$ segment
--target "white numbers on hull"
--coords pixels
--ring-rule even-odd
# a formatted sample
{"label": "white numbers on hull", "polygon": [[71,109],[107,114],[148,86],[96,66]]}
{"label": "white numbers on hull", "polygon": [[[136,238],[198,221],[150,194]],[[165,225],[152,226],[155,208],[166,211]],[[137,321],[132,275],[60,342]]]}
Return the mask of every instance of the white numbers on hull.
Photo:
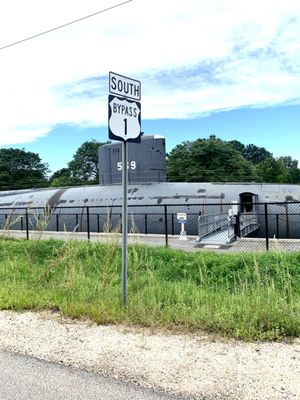
{"label": "white numbers on hull", "polygon": [[[136,161],[129,161],[131,162],[127,162],[127,169],[134,170],[136,169]],[[117,169],[118,171],[122,171],[122,162],[117,162]]]}

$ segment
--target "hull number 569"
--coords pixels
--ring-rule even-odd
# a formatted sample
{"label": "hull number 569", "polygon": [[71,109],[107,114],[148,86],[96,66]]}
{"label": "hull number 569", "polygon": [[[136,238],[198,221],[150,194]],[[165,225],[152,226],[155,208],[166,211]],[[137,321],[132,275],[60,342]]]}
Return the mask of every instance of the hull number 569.
{"label": "hull number 569", "polygon": [[[136,161],[129,161],[131,162],[127,162],[127,169],[134,170],[136,169]],[[122,171],[122,162],[117,162],[117,169],[118,171]]]}

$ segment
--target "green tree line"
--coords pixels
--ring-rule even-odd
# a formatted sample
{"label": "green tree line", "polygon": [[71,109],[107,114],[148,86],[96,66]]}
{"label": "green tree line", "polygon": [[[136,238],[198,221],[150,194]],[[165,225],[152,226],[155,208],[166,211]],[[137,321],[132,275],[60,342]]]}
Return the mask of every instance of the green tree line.
{"label": "green tree line", "polygon": [[[221,140],[214,135],[206,139],[200,138],[194,141],[185,141],[177,145],[167,156],[167,178],[169,182],[254,182],[277,183],[300,183],[300,170],[298,166],[298,161],[289,156],[284,156],[276,158],[267,149],[251,144],[245,145],[236,140],[228,141]],[[7,148],[0,149],[0,190],[8,190],[32,188],[54,186],[52,187],[97,184],[99,180],[98,155],[98,148],[106,143],[91,140],[85,142],[79,147],[66,167],[56,171],[51,175],[47,164],[43,162],[38,154],[19,149]]]}
{"label": "green tree line", "polygon": [[83,143],[77,150],[74,155],[72,160],[68,164],[66,168],[63,168],[57,171],[51,176],[49,180],[50,186],[58,187],[61,186],[69,186],[93,184],[97,184],[99,181],[98,152],[99,147],[107,143],[99,142],[95,140],[91,140]]}
{"label": "green tree line", "polygon": [[98,147],[104,144],[95,140],[85,142],[78,148],[73,157],[66,167],[54,172],[51,176],[47,163],[43,163],[40,157],[37,153],[28,152],[23,149],[3,148],[0,149],[0,190],[9,190],[33,188],[41,188],[51,186],[55,187],[62,186],[69,186],[91,184],[95,184],[99,182],[98,159]]}
{"label": "green tree line", "polygon": [[43,187],[47,186],[47,173],[49,172],[48,165],[41,160],[38,154],[19,149],[7,148],[9,149],[0,148],[0,189],[5,190],[22,189],[34,187]]}
{"label": "green tree line", "polygon": [[300,183],[300,170],[298,167],[298,161],[288,156],[284,156],[276,158],[268,151],[263,147],[259,147],[253,144],[245,145],[238,141],[224,141],[213,135],[206,139],[198,139],[194,141],[186,141],[179,144],[167,155],[167,171],[168,181],[173,182],[254,182],[277,183]]}

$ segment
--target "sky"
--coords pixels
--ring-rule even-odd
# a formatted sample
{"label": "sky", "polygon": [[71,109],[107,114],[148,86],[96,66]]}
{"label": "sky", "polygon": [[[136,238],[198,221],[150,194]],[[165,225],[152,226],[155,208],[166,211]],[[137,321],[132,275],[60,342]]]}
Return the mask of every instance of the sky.
{"label": "sky", "polygon": [[[238,140],[243,143],[264,147],[276,157],[288,155],[300,161],[300,0],[129,0],[32,0],[12,0],[0,3],[0,146],[18,148],[37,153],[53,172],[66,166],[83,141],[94,139],[101,142],[108,141],[108,75],[112,71],[141,81],[141,121],[143,134],[159,134],[166,137],[167,152],[183,141],[204,138],[214,135],[224,140]],[[8,45],[94,13],[99,13],[92,17],[9,47]]]}

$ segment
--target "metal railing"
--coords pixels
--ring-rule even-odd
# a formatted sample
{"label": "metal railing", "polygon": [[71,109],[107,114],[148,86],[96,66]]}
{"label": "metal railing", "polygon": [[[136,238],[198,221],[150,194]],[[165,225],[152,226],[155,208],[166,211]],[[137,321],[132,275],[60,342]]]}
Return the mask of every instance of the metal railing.
{"label": "metal railing", "polygon": [[239,214],[239,222],[240,226],[239,229],[240,233],[239,237],[244,237],[257,230],[260,226],[257,215],[253,213],[244,212],[244,213]]}
{"label": "metal railing", "polygon": [[226,213],[227,214],[205,215],[200,215],[198,218],[198,239],[200,242],[202,238],[206,236],[221,230],[228,229],[229,220],[228,219],[228,214]]}

